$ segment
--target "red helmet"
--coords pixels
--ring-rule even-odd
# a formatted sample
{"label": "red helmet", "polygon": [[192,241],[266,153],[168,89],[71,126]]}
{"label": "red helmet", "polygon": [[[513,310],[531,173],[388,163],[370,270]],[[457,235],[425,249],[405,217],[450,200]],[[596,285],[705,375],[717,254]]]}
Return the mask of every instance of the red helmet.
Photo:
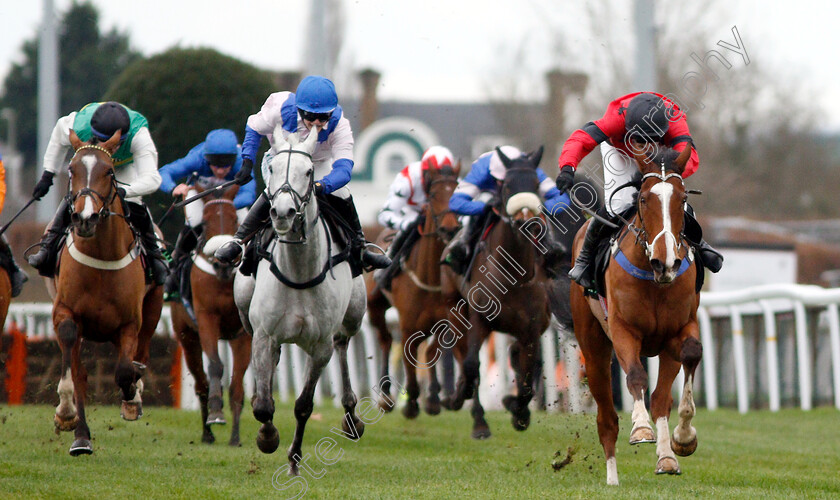
{"label": "red helmet", "polygon": [[448,148],[441,146],[432,146],[425,151],[421,160],[421,170],[436,169],[440,169],[445,166],[454,167],[454,157],[452,153]]}

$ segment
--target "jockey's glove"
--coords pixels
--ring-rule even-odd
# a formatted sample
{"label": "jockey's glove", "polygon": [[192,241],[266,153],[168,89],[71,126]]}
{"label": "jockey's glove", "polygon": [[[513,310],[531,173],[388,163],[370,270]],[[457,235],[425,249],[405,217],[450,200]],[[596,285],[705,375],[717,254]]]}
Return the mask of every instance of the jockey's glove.
{"label": "jockey's glove", "polygon": [[570,190],[574,183],[574,178],[575,172],[574,168],[570,165],[566,165],[561,168],[559,175],[556,180],[556,186],[561,193],[564,193]]}
{"label": "jockey's glove", "polygon": [[324,185],[320,182],[316,182],[314,185],[314,191],[316,196],[321,196],[324,192]]}
{"label": "jockey's glove", "polygon": [[45,195],[47,194],[53,182],[54,173],[48,171],[44,171],[40,179],[37,183],[33,191],[32,196],[34,199],[39,200]]}
{"label": "jockey's glove", "polygon": [[124,200],[126,196],[126,191],[125,189],[121,187],[117,187],[116,189],[118,197],[122,200]]}
{"label": "jockey's glove", "polygon": [[234,181],[239,185],[243,185],[251,180],[251,173],[253,166],[253,160],[244,157],[239,171],[235,174]]}

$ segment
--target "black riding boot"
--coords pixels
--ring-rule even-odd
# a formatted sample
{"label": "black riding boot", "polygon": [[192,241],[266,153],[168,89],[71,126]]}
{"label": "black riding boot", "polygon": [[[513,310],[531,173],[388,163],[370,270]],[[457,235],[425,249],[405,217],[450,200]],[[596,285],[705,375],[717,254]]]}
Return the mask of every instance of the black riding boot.
{"label": "black riding boot", "polygon": [[463,274],[468,264],[471,253],[472,242],[480,224],[482,224],[484,219],[480,215],[468,216],[467,220],[462,228],[456,235],[444,251],[442,263],[448,265],[458,274]]}
{"label": "black riding boot", "polygon": [[69,203],[65,197],[59,205],[53,219],[48,226],[40,241],[40,248],[35,254],[31,255],[26,259],[29,265],[37,269],[40,275],[49,278],[54,277],[56,262],[56,256],[60,239],[70,225],[70,220]]}
{"label": "black riding boot", "polygon": [[19,268],[15,261],[11,249],[4,235],[0,235],[0,265],[8,271],[11,284],[11,296],[15,297],[19,295],[22,289],[23,284],[28,280],[27,274]]}
{"label": "black riding boot", "polygon": [[168,263],[160,248],[151,215],[145,205],[132,202],[126,202],[128,218],[129,223],[139,233],[141,246],[148,260],[147,265],[150,267],[152,280],[156,285],[163,285],[166,279],[169,270]]}
{"label": "black riding boot", "polygon": [[390,290],[392,279],[399,273],[401,256],[406,248],[408,251],[418,236],[417,228],[422,222],[422,215],[410,223],[406,229],[398,232],[388,250],[388,256],[391,260],[391,264],[387,267],[374,273],[374,277],[381,289]]}
{"label": "black riding boot", "polygon": [[689,241],[695,249],[697,255],[701,260],[704,266],[713,273],[717,273],[722,268],[723,260],[723,256],[706,242],[703,238],[702,229],[695,217],[693,208],[687,204],[685,210],[684,233]]}
{"label": "black riding boot", "polygon": [[351,243],[351,252],[352,258],[359,260],[363,268],[382,269],[386,268],[391,264],[391,260],[387,255],[374,253],[370,252],[366,250],[367,242],[365,238],[352,196],[345,199],[340,198],[336,196],[329,196],[328,199],[331,206],[337,210],[344,221],[349,225],[353,232],[353,239]]}
{"label": "black riding boot", "polygon": [[[594,268],[591,264],[599,241],[609,227],[598,218],[594,217],[590,219],[585,235],[583,245],[575,261],[574,266],[568,273],[569,278],[576,282],[585,288],[594,288]],[[603,217],[609,217],[605,209],[602,208],[597,214]]]}
{"label": "black riding boot", "polygon": [[214,255],[220,262],[227,264],[233,263],[243,253],[242,240],[250,236],[260,230],[270,216],[270,202],[263,191],[248,211],[247,215],[239,227],[234,235],[234,239],[226,243],[217,249]]}
{"label": "black riding boot", "polygon": [[171,301],[178,300],[180,296],[179,290],[181,270],[185,261],[197,244],[198,238],[199,227],[194,228],[189,226],[185,226],[178,235],[174,248],[171,255],[171,260],[169,264],[169,272],[164,284],[164,301]]}

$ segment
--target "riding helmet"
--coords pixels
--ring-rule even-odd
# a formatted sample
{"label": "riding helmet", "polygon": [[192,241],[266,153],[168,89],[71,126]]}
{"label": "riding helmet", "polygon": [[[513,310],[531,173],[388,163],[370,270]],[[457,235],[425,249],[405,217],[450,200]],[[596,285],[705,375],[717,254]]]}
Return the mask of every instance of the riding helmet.
{"label": "riding helmet", "polygon": [[454,158],[452,153],[447,147],[437,145],[436,146],[432,146],[425,151],[421,160],[421,170],[436,169],[440,169],[446,166],[450,167],[454,167]]}
{"label": "riding helmet", "polygon": [[[506,170],[507,170],[497,152],[494,150],[491,157],[489,165],[489,169],[491,176],[500,181],[505,180]],[[513,146],[506,145],[500,147],[503,154],[508,158],[512,160],[518,158],[523,154],[521,150]]]}
{"label": "riding helmet", "polygon": [[651,93],[642,93],[633,98],[629,103],[626,112],[626,131],[637,130],[641,135],[641,137],[649,142],[660,142],[669,128],[669,120],[667,115],[669,106],[663,101],[661,97]]}
{"label": "riding helmet", "polygon": [[326,78],[321,76],[307,76],[302,80],[297,88],[295,97],[297,108],[314,113],[328,113],[334,110],[338,104],[338,99],[333,82]]}
{"label": "riding helmet", "polygon": [[100,104],[94,112],[91,118],[90,123],[91,129],[94,136],[101,141],[105,141],[111,138],[117,130],[121,130],[121,141],[125,139],[129,131],[130,125],[130,118],[128,112],[125,107],[118,103],[113,101],[109,101]]}
{"label": "riding helmet", "polygon": [[234,131],[227,129],[216,129],[209,132],[206,137],[203,150],[205,160],[211,165],[222,167],[226,167],[232,165],[236,160],[238,152],[238,141]]}

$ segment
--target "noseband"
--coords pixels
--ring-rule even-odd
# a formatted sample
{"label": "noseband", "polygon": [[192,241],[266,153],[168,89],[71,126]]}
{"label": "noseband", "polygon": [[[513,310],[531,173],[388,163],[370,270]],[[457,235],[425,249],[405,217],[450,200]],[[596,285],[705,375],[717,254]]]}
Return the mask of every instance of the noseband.
{"label": "noseband", "polygon": [[116,182],[115,172],[113,166],[113,158],[107,150],[97,145],[88,144],[80,147],[75,151],[73,158],[81,151],[87,149],[92,149],[101,151],[105,153],[112,164],[106,174],[110,179],[110,193],[106,196],[89,187],[82,188],[78,192],[74,193],[72,191],[68,194],[68,198],[71,205],[75,205],[76,201],[81,197],[86,196],[96,197],[101,202],[102,206],[97,213],[100,219],[103,220],[111,215],[115,215],[125,217],[124,215],[113,212],[108,208],[117,196]]}
{"label": "noseband", "polygon": [[[652,255],[654,246],[659,238],[669,234],[674,241],[678,253],[682,248],[682,233],[678,239],[669,228],[663,228],[653,239],[649,244],[647,241],[647,233],[642,215],[642,211],[640,207],[637,214],[640,222],[640,226],[636,231],[636,243],[642,245],[649,260]],[[683,180],[680,174],[674,172],[666,174],[664,162],[661,165],[661,173],[648,173],[643,176],[641,180],[642,184],[646,179],[653,178],[659,179],[661,183],[665,183],[671,178],[675,178],[679,179],[680,183],[684,185]]]}
{"label": "noseband", "polygon": [[[311,200],[314,189],[314,165],[309,176],[309,180],[306,192],[302,195],[295,190],[291,185],[289,181],[289,175],[290,171],[292,154],[300,154],[312,160],[312,155],[304,151],[294,150],[290,144],[288,150],[278,151],[276,156],[282,153],[288,153],[286,169],[286,177],[284,183],[272,194],[267,186],[267,193],[271,202],[279,193],[289,193],[295,205],[295,215],[293,225],[299,227],[301,232],[301,240],[281,240],[282,242],[287,243],[301,244],[306,242],[305,226],[305,211],[307,206]],[[271,166],[269,163],[269,172],[274,173]]]}

